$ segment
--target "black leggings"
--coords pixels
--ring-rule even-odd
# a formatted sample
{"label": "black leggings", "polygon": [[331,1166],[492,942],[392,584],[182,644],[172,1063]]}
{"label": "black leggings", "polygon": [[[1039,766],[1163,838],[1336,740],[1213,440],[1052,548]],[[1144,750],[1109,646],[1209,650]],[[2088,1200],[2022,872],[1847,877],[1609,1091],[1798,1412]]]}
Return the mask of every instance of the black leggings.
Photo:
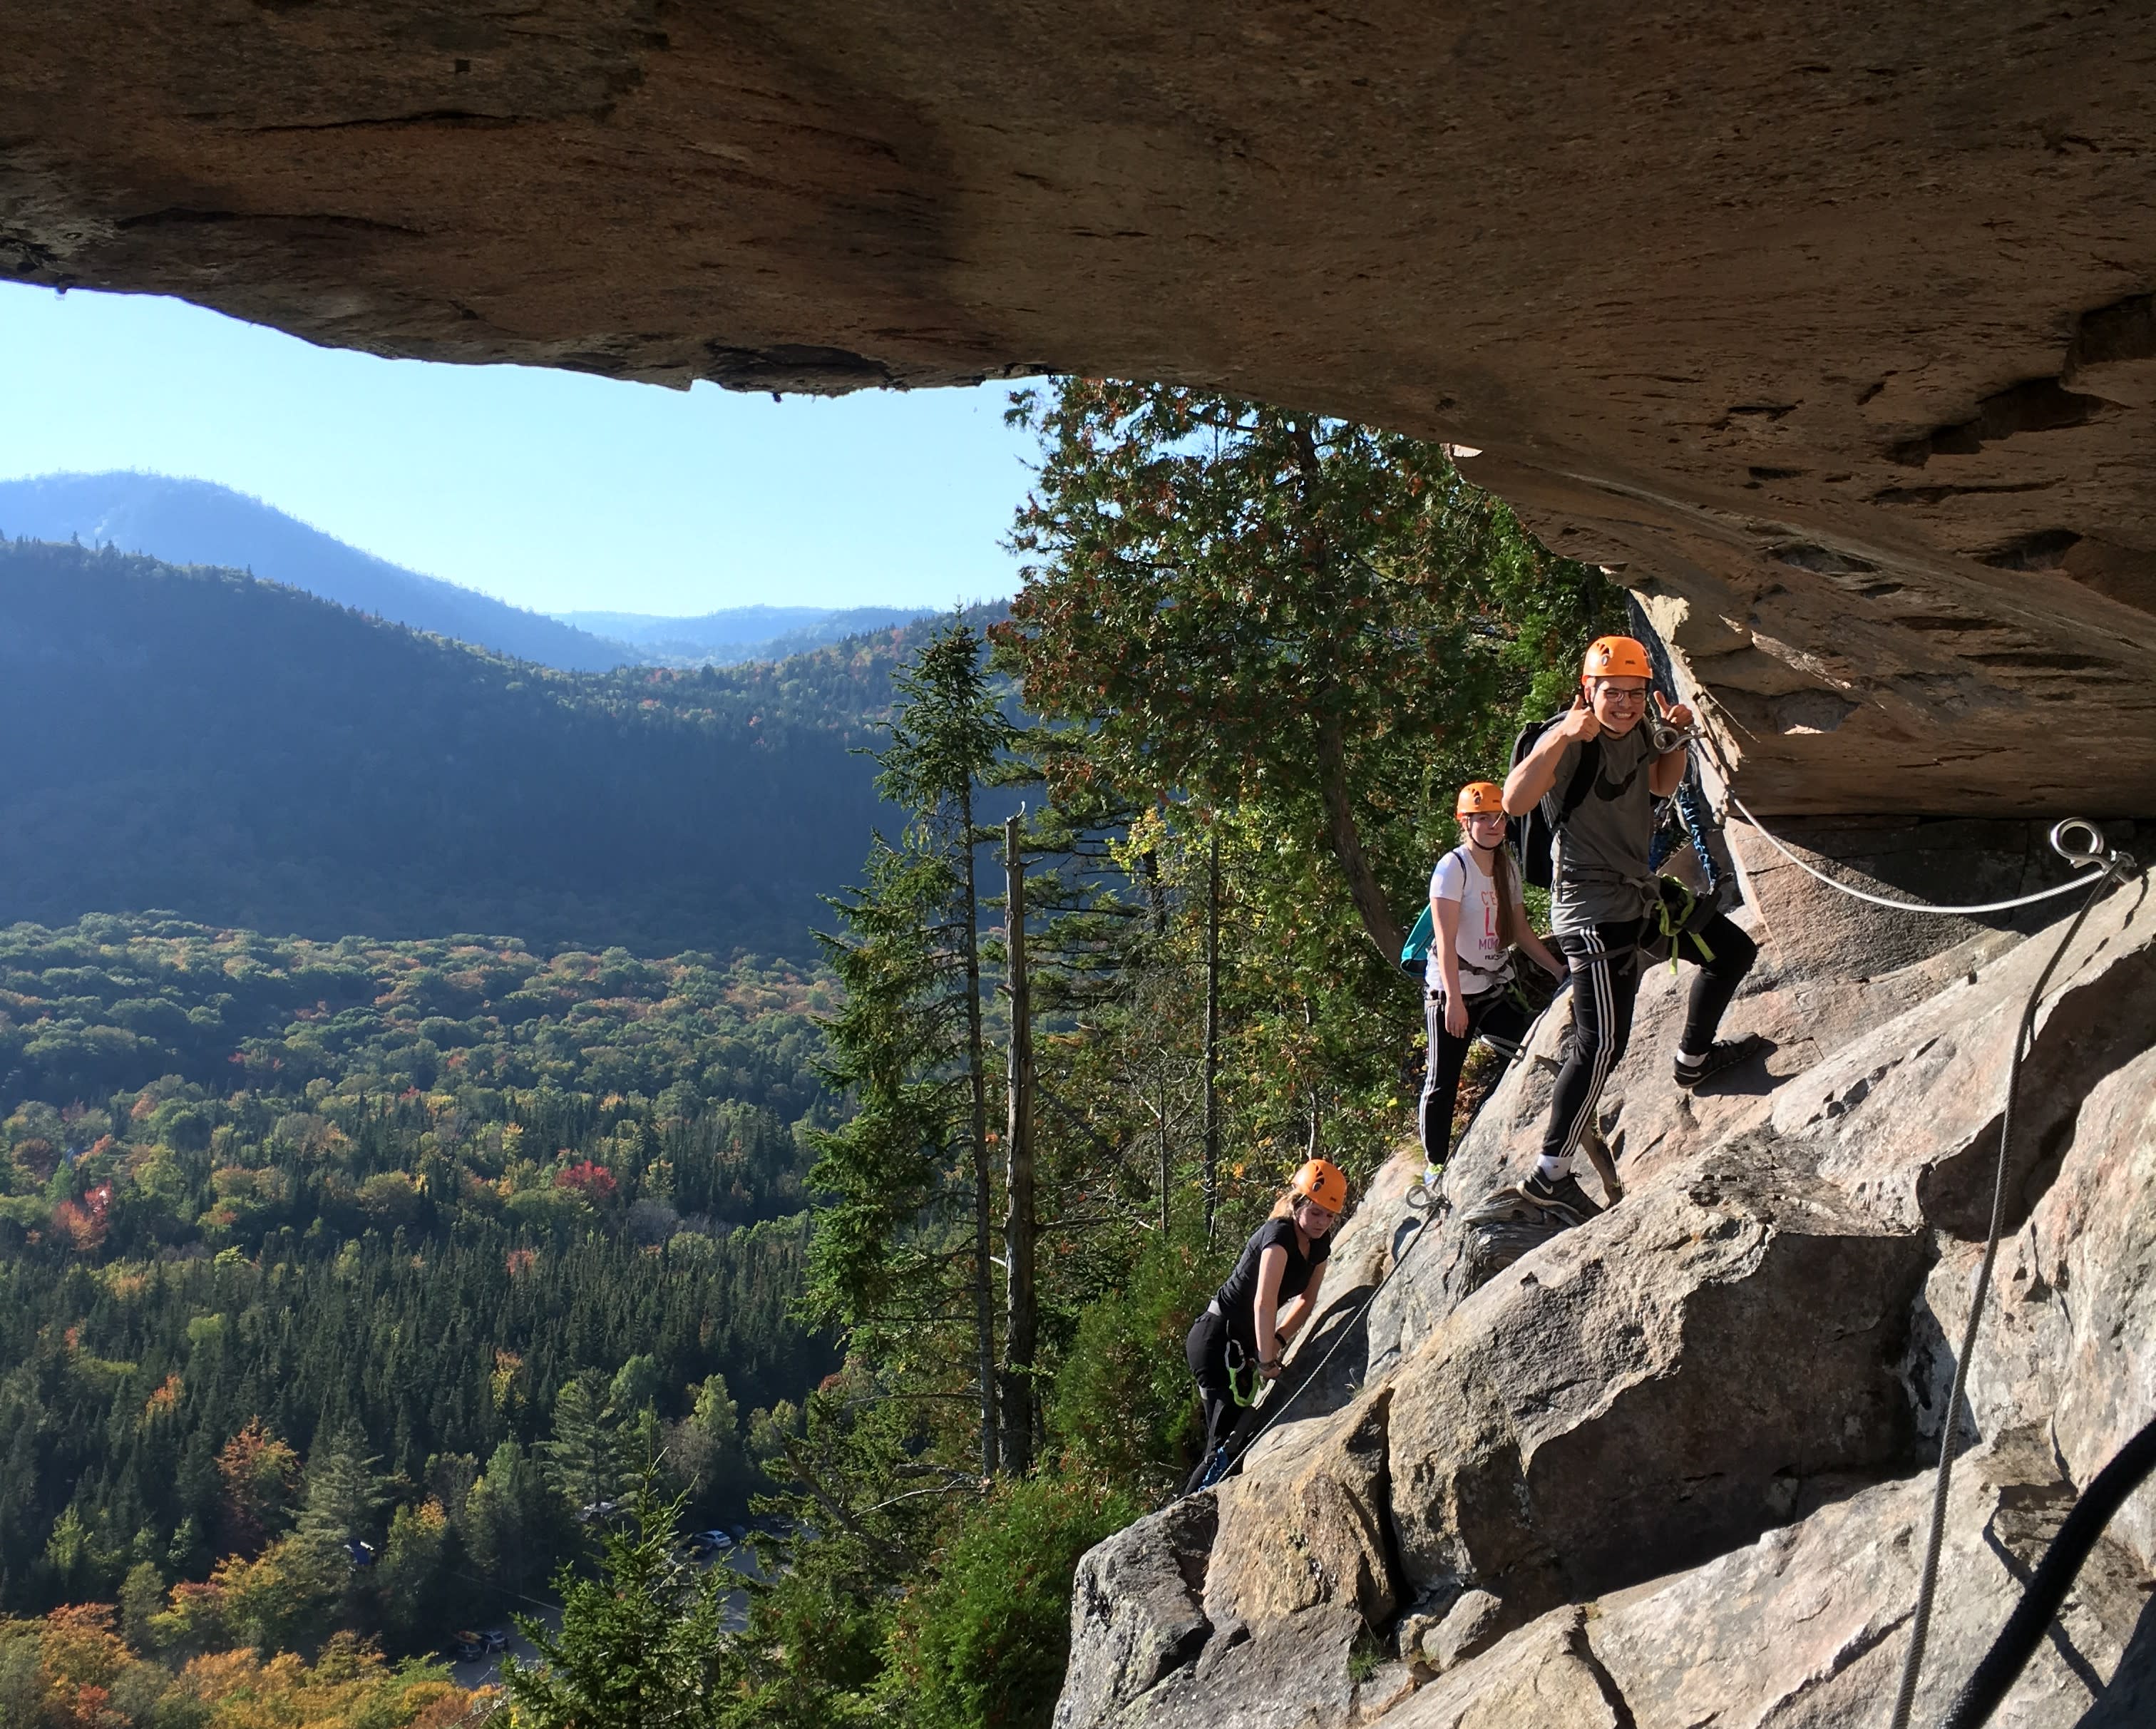
{"label": "black leggings", "polygon": [[1459,1081],[1466,1055],[1477,1036],[1487,1040],[1509,1063],[1515,1059],[1534,1017],[1502,986],[1465,998],[1469,1025],[1466,1033],[1456,1038],[1445,1029],[1445,998],[1435,989],[1425,993],[1428,1056],[1419,1111],[1420,1142],[1427,1162],[1442,1167],[1448,1157]]}
{"label": "black leggings", "polygon": [[[1645,921],[1633,920],[1598,926],[1590,931],[1560,933],[1553,939],[1570,962],[1573,1018],[1569,1051],[1558,1075],[1542,1154],[1562,1160],[1571,1153],[1593,1116],[1609,1075],[1628,1046],[1640,978],[1640,942]],[[1714,957],[1702,960],[1688,936],[1678,942],[1680,955],[1697,967],[1680,1049],[1703,1053],[1712,1043],[1722,1016],[1758,955],[1754,942],[1725,916],[1717,915],[1698,932]]]}
{"label": "black leggings", "polygon": [[1231,1336],[1226,1321],[1209,1308],[1200,1313],[1186,1337],[1186,1353],[1188,1365],[1199,1385],[1205,1422],[1205,1435],[1202,1452],[1187,1486],[1187,1492],[1194,1491],[1202,1484],[1214,1452],[1230,1434],[1243,1408],[1236,1403],[1228,1364],[1228,1345]]}

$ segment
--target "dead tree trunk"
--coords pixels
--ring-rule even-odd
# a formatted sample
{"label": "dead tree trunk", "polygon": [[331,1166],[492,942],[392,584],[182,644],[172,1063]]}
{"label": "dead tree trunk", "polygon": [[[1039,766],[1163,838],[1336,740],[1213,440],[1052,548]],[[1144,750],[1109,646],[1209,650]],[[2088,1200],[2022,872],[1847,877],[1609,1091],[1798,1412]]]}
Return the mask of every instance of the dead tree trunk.
{"label": "dead tree trunk", "polygon": [[1205,955],[1205,1019],[1203,1065],[1203,1162],[1202,1178],[1204,1231],[1209,1245],[1213,1239],[1217,1203],[1219,1142],[1218,1089],[1219,1023],[1220,843],[1217,815],[1212,829],[1209,858]]}
{"label": "dead tree trunk", "polygon": [[1004,1237],[1007,1280],[1004,1376],[1001,1429],[1002,1462],[1004,1470],[1022,1475],[1030,1467],[1037,1327],[1033,1064],[1026,936],[1025,871],[1019,815],[1013,815],[1005,823],[1006,914],[1005,939],[1010,1024],[1008,1049],[1007,1206]]}
{"label": "dead tree trunk", "polygon": [[1328,844],[1340,866],[1364,927],[1388,963],[1396,962],[1404,941],[1404,931],[1396,920],[1364,852],[1351,806],[1343,741],[1337,725],[1321,721],[1317,740],[1320,788],[1325,812]]}
{"label": "dead tree trunk", "polygon": [[992,1250],[992,1172],[988,1153],[985,1088],[986,1084],[978,944],[978,906],[973,809],[970,787],[960,799],[963,857],[964,919],[961,926],[966,977],[975,1247],[973,1284],[981,1420],[981,1464],[983,1478],[994,1475],[998,1465],[998,1402]]}

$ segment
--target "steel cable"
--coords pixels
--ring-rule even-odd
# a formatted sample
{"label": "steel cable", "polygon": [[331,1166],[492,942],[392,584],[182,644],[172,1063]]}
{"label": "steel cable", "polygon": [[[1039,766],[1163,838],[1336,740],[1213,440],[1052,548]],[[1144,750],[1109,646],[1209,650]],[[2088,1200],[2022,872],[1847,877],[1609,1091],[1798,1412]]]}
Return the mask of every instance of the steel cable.
{"label": "steel cable", "polygon": [[2044,989],[2102,894],[2126,866],[2123,856],[2113,854],[2055,948],[2029,993],[2015,1031],[1999,1132],[1989,1231],[1945,1408],[1928,1533],[1907,1651],[1891,1721],[1892,1729],[1907,1729],[1922,1666],[1935,1595],[1955,1445],[1970,1365],[1991,1280],[2002,1230],[2015,1111],[2022,1066]]}

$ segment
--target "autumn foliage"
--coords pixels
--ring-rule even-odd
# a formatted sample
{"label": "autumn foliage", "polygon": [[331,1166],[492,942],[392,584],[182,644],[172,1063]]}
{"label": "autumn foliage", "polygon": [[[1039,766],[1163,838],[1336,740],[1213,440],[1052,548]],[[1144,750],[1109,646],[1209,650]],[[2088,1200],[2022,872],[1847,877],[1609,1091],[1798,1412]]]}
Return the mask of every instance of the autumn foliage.
{"label": "autumn foliage", "polygon": [[313,1664],[290,1653],[264,1660],[249,1649],[225,1649],[191,1657],[177,1672],[132,1650],[115,1629],[115,1610],[106,1604],[74,1604],[55,1609],[41,1619],[0,1619],[0,1674],[7,1681],[0,1707],[9,1729],[127,1729],[133,1724],[182,1722],[200,1729],[274,1729],[301,1725],[323,1729],[445,1729],[470,1711],[475,1696],[425,1665],[389,1665],[375,1647],[346,1634],[333,1635]]}
{"label": "autumn foliage", "polygon": [[617,1192],[617,1183],[613,1173],[606,1167],[586,1158],[564,1167],[555,1177],[555,1186],[580,1193],[597,1206],[611,1202]]}

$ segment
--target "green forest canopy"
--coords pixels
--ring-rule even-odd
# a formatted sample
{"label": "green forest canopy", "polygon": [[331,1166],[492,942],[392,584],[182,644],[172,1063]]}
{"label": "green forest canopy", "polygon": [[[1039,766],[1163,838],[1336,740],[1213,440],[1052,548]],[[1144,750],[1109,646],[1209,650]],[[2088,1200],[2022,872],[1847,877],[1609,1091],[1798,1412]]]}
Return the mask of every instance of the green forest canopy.
{"label": "green forest canopy", "polygon": [[[431,1506],[445,1533],[398,1599],[322,1605],[317,1637],[339,1619],[408,1649],[437,1639],[443,1617],[495,1608],[577,1547],[574,1507],[612,1492],[644,1446],[664,1445],[706,1513],[740,1510],[749,1486],[738,1414],[797,1399],[832,1359],[792,1318],[803,1240],[801,1134],[830,1111],[812,1067],[829,986],[797,967],[685,955],[647,962],[620,949],[538,955],[506,940],[314,943],[154,919],[108,917],[0,932],[0,1609],[112,1596],[144,1564],[159,1587],[200,1580],[250,1542],[221,1455],[251,1421],[320,1474],[365,1466],[379,1494],[342,1535],[378,1547]],[[567,1424],[600,1449],[573,1473],[547,1465]]]}

